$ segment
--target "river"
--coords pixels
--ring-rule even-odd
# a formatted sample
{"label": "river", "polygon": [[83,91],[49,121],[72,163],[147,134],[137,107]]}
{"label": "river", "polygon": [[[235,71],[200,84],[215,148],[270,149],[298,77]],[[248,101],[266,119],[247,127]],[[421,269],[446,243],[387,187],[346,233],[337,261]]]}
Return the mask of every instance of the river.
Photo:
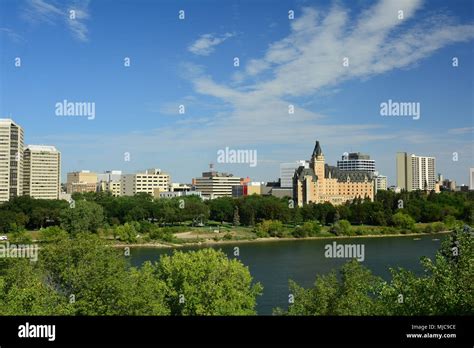
{"label": "river", "polygon": [[[325,257],[325,246],[336,241],[337,244],[359,244],[364,246],[364,260],[362,264],[371,269],[373,273],[386,279],[390,279],[389,267],[403,267],[421,275],[422,269],[419,262],[420,257],[425,256],[433,258],[442,240],[448,235],[433,235],[389,237],[329,239],[244,243],[213,246],[224,251],[229,257],[234,258],[234,248],[238,246],[239,258],[242,263],[248,266],[254,280],[260,282],[264,288],[263,295],[258,298],[257,311],[259,315],[270,315],[275,307],[287,308],[288,302],[288,280],[292,279],[304,287],[309,287],[313,285],[317,274],[326,274],[332,269],[340,267],[347,259]],[[145,260],[157,261],[162,253],[172,253],[172,249],[142,248],[131,249],[131,264],[139,267]],[[201,247],[183,247],[179,250],[194,250]]]}

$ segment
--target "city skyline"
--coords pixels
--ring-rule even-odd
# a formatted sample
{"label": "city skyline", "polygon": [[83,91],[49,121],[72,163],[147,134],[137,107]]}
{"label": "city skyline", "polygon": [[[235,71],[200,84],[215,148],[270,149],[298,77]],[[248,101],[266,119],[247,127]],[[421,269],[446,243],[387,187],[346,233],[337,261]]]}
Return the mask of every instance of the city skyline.
{"label": "city skyline", "polygon": [[[383,175],[378,171],[374,160],[370,159],[370,154],[364,154],[360,153],[345,153],[342,157],[342,161],[337,160],[337,168],[344,170],[360,170],[369,172],[374,175],[374,179],[379,178],[385,178],[387,181],[387,176]],[[146,172],[149,170],[162,170],[154,166],[153,169],[139,169],[132,172],[123,172],[121,168],[108,168],[102,171],[95,170],[91,168],[82,168],[67,172],[63,172],[60,165],[57,172],[60,173],[59,182],[63,184],[69,183],[69,174],[86,173],[90,173],[96,176],[96,182],[98,176],[112,175],[117,175],[120,177],[127,177]],[[299,160],[291,163],[280,162],[280,171],[279,175],[276,179],[267,177],[263,180],[257,182],[273,183],[283,179],[282,184],[287,180],[288,172],[282,172],[282,166],[292,164],[296,173],[299,166],[308,167],[310,161],[304,160]],[[43,151],[52,151],[59,152],[54,145],[47,145],[43,144],[39,145],[27,144],[22,145],[25,152],[30,149],[37,149]],[[434,163],[435,157],[420,156],[424,158],[432,158],[433,162],[432,167],[433,171],[432,175],[432,185],[438,181],[438,176],[444,178],[443,173],[439,171]],[[25,128],[11,119],[0,119],[0,121],[6,124],[11,124],[17,127],[21,130],[21,138],[24,138]],[[350,164],[353,166],[362,166],[361,168],[348,166],[344,161],[349,161],[349,158],[354,158],[351,160],[356,161],[361,157],[362,165]],[[394,179],[397,184],[389,186],[398,189],[405,189],[405,185],[399,185],[399,176],[402,172],[398,172]],[[421,157],[413,153],[407,153],[397,152],[395,160],[398,166],[399,156],[402,154],[413,157],[419,158]],[[472,168],[469,168],[469,184],[461,184],[457,186],[467,186],[471,187]],[[230,172],[225,174],[241,178],[249,178],[247,174],[241,175],[236,175]],[[170,176],[169,183],[184,183],[171,180],[173,176],[171,172],[163,171]],[[215,168],[215,164],[211,163],[209,170],[218,172],[218,168]],[[192,179],[185,184],[195,181],[194,180],[199,176],[193,175]],[[289,186],[283,184],[281,188],[289,188]],[[367,163],[365,162],[371,162],[366,169]],[[385,184],[386,190],[388,187],[387,182]],[[435,188],[432,186],[430,190]],[[94,187],[97,186],[95,182]],[[452,179],[450,181],[456,181]],[[286,176],[283,178],[282,175]]]}
{"label": "city skyline", "polygon": [[[339,3],[324,0],[316,5],[298,1],[282,1],[269,8],[257,4],[230,2],[204,9],[192,2],[152,4],[144,1],[141,6],[126,2],[114,4],[114,15],[108,15],[108,5],[98,2],[36,1],[2,2],[0,102],[0,117],[11,117],[25,128],[25,144],[52,144],[62,152],[62,182],[67,172],[84,169],[101,172],[115,168],[130,173],[157,166],[171,173],[174,181],[189,182],[213,162],[218,170],[259,181],[276,180],[279,176],[279,164],[306,158],[307,146],[318,139],[326,145],[326,161],[335,165],[344,152],[365,152],[375,160],[378,172],[388,177],[389,185],[396,184],[395,156],[398,151],[437,158],[437,171],[461,184],[469,184],[469,168],[473,165],[472,73],[474,27],[470,18],[473,9],[468,2],[456,2],[447,11],[441,1],[381,1],[369,5],[361,2]],[[227,148],[257,151],[258,165],[218,163],[218,151]],[[381,116],[381,103],[393,102],[418,103],[420,118]],[[66,113],[58,114],[56,104],[68,102],[94,103],[94,117],[71,117]],[[178,19],[180,9],[185,9],[185,20]],[[76,19],[68,18],[70,9],[75,9]],[[234,57],[239,57],[239,67],[234,66]],[[294,11],[294,19],[289,18],[289,10]],[[186,107],[181,115],[179,105]],[[350,58],[344,67],[344,58]],[[130,161],[124,160],[128,152]]]}

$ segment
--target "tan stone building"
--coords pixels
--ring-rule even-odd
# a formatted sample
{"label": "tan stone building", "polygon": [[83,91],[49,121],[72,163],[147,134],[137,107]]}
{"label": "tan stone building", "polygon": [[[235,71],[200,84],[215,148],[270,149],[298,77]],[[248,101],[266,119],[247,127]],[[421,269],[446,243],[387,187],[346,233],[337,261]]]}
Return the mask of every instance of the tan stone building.
{"label": "tan stone building", "polygon": [[69,195],[75,192],[83,193],[88,192],[97,192],[97,174],[92,172],[83,170],[83,171],[73,172],[67,173],[67,181],[66,190]]}
{"label": "tan stone building", "polygon": [[334,166],[330,166],[325,163],[325,159],[318,140],[316,143],[310,162],[309,167],[301,166],[297,169],[293,178],[293,194],[295,202],[300,206],[310,203],[321,203],[328,202],[334,205],[342,204],[359,197],[363,199],[367,198],[374,200],[374,179],[372,173],[365,171],[353,170],[355,171],[347,170],[343,171]]}
{"label": "tan stone building", "polygon": [[126,174],[121,176],[120,188],[122,196],[132,196],[138,193],[147,193],[155,197],[160,197],[160,192],[164,192],[169,191],[171,180],[170,175],[157,168],[152,168],[140,173],[132,174]]}
{"label": "tan stone building", "polygon": [[59,151],[54,146],[36,145],[28,145],[24,152],[24,173],[23,177],[24,181],[23,186],[23,194],[38,199],[58,199],[60,191],[61,161],[61,156]]}

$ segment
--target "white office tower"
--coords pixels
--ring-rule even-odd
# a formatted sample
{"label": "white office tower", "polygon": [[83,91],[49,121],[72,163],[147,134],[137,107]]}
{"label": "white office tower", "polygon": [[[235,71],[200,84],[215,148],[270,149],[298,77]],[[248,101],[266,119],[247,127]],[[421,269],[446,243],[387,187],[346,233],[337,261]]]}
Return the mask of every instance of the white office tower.
{"label": "white office tower", "polygon": [[23,191],[23,158],[24,138],[23,129],[10,119],[0,119],[0,202],[5,202],[12,198],[22,195]]}

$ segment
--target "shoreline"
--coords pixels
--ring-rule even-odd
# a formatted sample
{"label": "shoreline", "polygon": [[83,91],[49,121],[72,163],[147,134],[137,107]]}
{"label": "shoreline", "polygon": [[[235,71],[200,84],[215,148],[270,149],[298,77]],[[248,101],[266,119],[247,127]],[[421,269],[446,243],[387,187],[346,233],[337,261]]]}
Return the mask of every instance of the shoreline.
{"label": "shoreline", "polygon": [[258,243],[276,242],[285,241],[295,241],[316,240],[339,239],[375,238],[396,237],[408,237],[434,235],[445,235],[453,231],[440,231],[442,232],[430,233],[420,233],[398,234],[376,235],[337,236],[321,236],[298,238],[286,237],[282,238],[274,237],[268,237],[252,239],[234,240],[219,240],[221,241],[206,240],[199,242],[193,242],[180,244],[146,243],[142,243],[126,244],[124,243],[114,244],[109,245],[117,248],[123,248],[127,247],[134,248],[147,248],[170,249],[177,249],[185,247],[208,246],[235,244]]}

